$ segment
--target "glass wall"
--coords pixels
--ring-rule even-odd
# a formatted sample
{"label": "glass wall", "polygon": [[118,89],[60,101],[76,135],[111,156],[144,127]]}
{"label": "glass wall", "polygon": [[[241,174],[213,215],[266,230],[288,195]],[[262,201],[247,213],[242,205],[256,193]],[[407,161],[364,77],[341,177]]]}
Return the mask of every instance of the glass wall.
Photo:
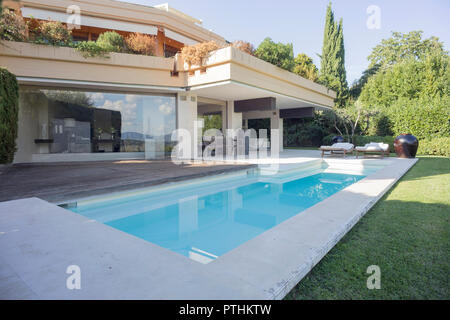
{"label": "glass wall", "polygon": [[169,154],[172,147],[171,136],[172,131],[176,129],[176,99],[174,95],[150,95],[66,90],[26,87],[22,87],[20,93],[21,126],[28,131],[27,143],[31,143],[32,153],[48,153],[52,154],[61,153],[144,153],[146,158],[157,158]]}

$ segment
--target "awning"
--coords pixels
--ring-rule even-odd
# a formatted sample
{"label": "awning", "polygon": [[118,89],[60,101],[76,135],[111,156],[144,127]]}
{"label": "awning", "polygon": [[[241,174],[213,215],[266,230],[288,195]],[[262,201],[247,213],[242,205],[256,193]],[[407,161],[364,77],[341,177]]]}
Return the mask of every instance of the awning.
{"label": "awning", "polygon": [[182,43],[186,45],[193,45],[198,43],[198,41],[192,39],[184,36],[180,34],[175,32],[168,29],[165,29],[165,36],[172,39]]}
{"label": "awning", "polygon": [[[156,26],[152,26],[128,22],[121,21],[117,21],[89,16],[81,14],[80,19],[80,25],[85,26],[94,27],[108,29],[124,31],[129,32],[136,32],[145,34],[156,35],[158,30]],[[36,19],[57,21],[65,23],[69,22],[73,23],[71,18],[72,14],[41,9],[25,7],[21,9],[23,17],[32,17]]]}

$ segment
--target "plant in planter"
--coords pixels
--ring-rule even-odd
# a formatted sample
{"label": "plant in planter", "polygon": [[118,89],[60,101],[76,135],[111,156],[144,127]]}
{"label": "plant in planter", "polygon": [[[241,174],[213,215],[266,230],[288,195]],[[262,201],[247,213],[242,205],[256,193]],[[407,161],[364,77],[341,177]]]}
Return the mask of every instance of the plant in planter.
{"label": "plant in planter", "polygon": [[239,40],[232,42],[231,46],[248,54],[253,55],[254,55],[255,50],[253,45],[251,43],[244,41],[240,40]]}
{"label": "plant in planter", "polygon": [[41,29],[40,31],[41,26],[41,22],[38,20],[32,17],[26,22],[26,24],[28,32],[29,41],[34,42],[38,41],[38,40],[41,36]]}
{"label": "plant in planter", "polygon": [[156,45],[157,45],[155,37],[139,33],[133,33],[125,39],[126,44],[129,49],[134,53],[143,55],[154,56],[156,51]]}
{"label": "plant in planter", "polygon": [[26,25],[22,17],[9,10],[3,10],[0,15],[0,39],[11,41],[27,41],[26,30]]}
{"label": "plant in planter", "polygon": [[92,57],[99,57],[108,58],[108,54],[107,56],[108,51],[103,47],[98,44],[94,41],[81,41],[83,42],[79,42],[76,46],[76,50],[85,58]]}
{"label": "plant in planter", "polygon": [[124,39],[121,35],[116,32],[112,31],[108,31],[101,34],[100,35],[96,42],[98,45],[108,52],[113,52],[122,53],[127,52],[127,49],[126,44]]}
{"label": "plant in planter", "polygon": [[191,46],[184,46],[181,52],[181,55],[184,61],[188,65],[188,69],[191,69],[191,66],[195,65],[199,66],[203,66],[205,59],[209,57],[210,53],[215,50],[222,48],[214,41],[205,42],[196,44]]}
{"label": "plant in planter", "polygon": [[0,68],[0,164],[12,163],[16,149],[16,141],[18,129],[18,108],[19,90],[17,80],[15,76],[3,68]]}
{"label": "plant in planter", "polygon": [[68,46],[72,44],[72,38],[71,31],[67,29],[67,27],[58,21],[45,21],[40,24],[39,29],[39,33],[35,41],[35,42],[48,44],[56,46]]}

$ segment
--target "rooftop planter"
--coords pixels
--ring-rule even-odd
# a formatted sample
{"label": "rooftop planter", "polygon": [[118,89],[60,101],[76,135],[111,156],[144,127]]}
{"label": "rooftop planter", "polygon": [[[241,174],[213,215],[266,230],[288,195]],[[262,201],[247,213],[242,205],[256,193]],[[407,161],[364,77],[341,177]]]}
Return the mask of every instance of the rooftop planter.
{"label": "rooftop planter", "polygon": [[[22,42],[0,41],[0,55],[3,65],[7,67],[20,77],[30,77],[95,81],[151,85],[172,86],[185,86],[182,77],[172,77],[170,73],[174,70],[175,58],[170,58],[121,53],[109,53],[107,58],[102,57],[84,58],[76,49],[68,47],[60,47]],[[154,72],[154,76],[149,77],[149,71]]]}

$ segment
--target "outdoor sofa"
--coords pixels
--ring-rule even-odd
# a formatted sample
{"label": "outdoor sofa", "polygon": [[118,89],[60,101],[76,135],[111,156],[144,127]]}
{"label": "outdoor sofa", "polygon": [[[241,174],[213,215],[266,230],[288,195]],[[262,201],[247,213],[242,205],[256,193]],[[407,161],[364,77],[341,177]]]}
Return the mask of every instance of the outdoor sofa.
{"label": "outdoor sofa", "polygon": [[362,147],[357,147],[355,148],[356,152],[356,157],[357,159],[360,152],[364,155],[368,153],[374,154],[380,154],[380,155],[382,159],[385,155],[389,155],[389,145],[384,143],[381,143],[371,142]]}
{"label": "outdoor sofa", "polygon": [[322,159],[327,151],[330,155],[334,155],[336,154],[343,155],[344,159],[347,154],[352,153],[354,149],[354,145],[350,143],[336,143],[330,146],[322,146],[319,148],[322,152]]}

